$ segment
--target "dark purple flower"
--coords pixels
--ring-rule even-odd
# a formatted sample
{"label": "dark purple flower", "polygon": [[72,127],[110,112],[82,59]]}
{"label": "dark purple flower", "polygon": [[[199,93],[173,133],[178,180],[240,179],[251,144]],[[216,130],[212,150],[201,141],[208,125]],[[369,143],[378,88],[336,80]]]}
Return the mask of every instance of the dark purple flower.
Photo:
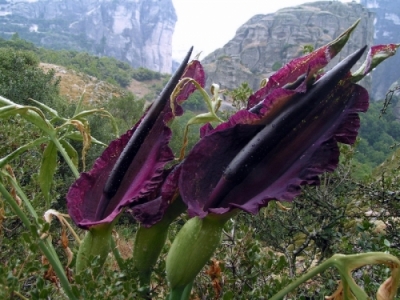
{"label": "dark purple flower", "polygon": [[187,66],[191,51],[162,92],[160,96],[152,105],[137,124],[119,138],[111,142],[102,154],[95,162],[91,171],[82,173],[79,179],[71,186],[67,195],[67,205],[70,216],[79,227],[87,229],[94,225],[105,223],[111,223],[124,207],[138,205],[136,212],[141,211],[143,215],[136,213],[137,218],[151,225],[159,220],[174,192],[169,181],[164,183],[166,175],[164,166],[175,158],[168,144],[171,137],[171,130],[167,125],[175,115],[182,115],[182,110],[179,105],[194,91],[194,87],[190,84],[178,89],[173,113],[171,109],[170,100],[171,95],[181,78],[190,76],[204,85],[204,73],[199,61],[193,61]]}
{"label": "dark purple flower", "polygon": [[314,185],[319,184],[318,175],[326,171],[332,171],[337,167],[339,155],[338,143],[354,144],[360,124],[358,112],[365,112],[368,107],[368,94],[365,89],[354,83],[354,79],[349,71],[361,56],[365,49],[361,49],[344,60],[328,73],[322,75],[318,73],[340,49],[331,43],[303,57],[290,62],[270,78],[266,85],[250,97],[247,110],[242,110],[233,115],[229,120],[213,129],[209,125],[202,130],[203,137],[194,147],[182,165],[179,187],[183,201],[187,204],[190,215],[204,217],[209,213],[224,214],[236,208],[255,214],[272,199],[290,201],[301,192],[301,185],[309,184]]}

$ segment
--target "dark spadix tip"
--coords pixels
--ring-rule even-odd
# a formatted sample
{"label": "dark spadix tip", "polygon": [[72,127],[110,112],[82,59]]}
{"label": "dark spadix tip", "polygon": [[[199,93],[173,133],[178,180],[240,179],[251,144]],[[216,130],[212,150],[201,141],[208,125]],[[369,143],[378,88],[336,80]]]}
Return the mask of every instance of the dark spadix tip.
{"label": "dark spadix tip", "polygon": [[[164,88],[157,100],[154,101],[151,107],[133,134],[117,161],[110,174],[103,191],[105,195],[108,199],[112,198],[116,193],[131,163],[135,157],[147,136],[151,130],[160,114],[167,104],[173,91],[183,74],[191,56],[193,47],[191,47],[186,56],[177,70]],[[151,147],[151,144],[146,146]]]}
{"label": "dark spadix tip", "polygon": [[212,207],[218,207],[218,205],[234,186],[240,184],[261,161],[272,151],[274,146],[302,121],[312,107],[315,107],[338,83],[350,70],[361,57],[367,47],[365,46],[347,57],[328,72],[317,81],[313,85],[307,93],[294,96],[296,99],[291,100],[291,105],[286,107],[279,115],[262,129],[236,156],[230,163],[225,170],[223,175],[214,189],[211,196],[206,203],[205,209]]}

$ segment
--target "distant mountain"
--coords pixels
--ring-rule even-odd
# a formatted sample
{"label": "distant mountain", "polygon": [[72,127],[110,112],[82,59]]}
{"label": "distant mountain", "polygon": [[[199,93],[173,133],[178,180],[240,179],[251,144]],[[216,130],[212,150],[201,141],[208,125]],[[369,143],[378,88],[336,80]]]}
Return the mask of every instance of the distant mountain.
{"label": "distant mountain", "polygon": [[[361,0],[361,4],[365,6],[370,11],[374,13],[374,44],[400,43],[400,0]],[[397,55],[389,60],[384,62],[372,73],[373,83],[373,97],[376,99],[383,99],[392,83],[400,79],[400,55]]]}
{"label": "distant mountain", "polygon": [[16,32],[22,38],[33,42],[37,45],[54,49],[64,49],[82,51],[101,56],[110,56],[129,63],[132,67],[144,67],[148,69],[164,73],[172,73],[172,37],[177,17],[171,0],[40,0],[0,0],[0,37],[8,38]]}
{"label": "distant mountain", "polygon": [[[365,45],[371,45],[373,41],[373,27],[374,15],[361,5],[355,2],[347,3],[336,1],[319,1],[282,9],[273,14],[261,15],[254,16],[237,30],[235,36],[223,47],[210,54],[202,61],[208,74],[207,85],[214,83],[220,84],[222,88],[232,89],[237,87],[242,82],[247,81],[253,89],[258,89],[261,79],[268,77],[284,64],[296,57],[303,55],[303,45],[310,45],[317,48],[331,41],[354,23],[357,19],[362,18],[360,23],[343,50],[332,62],[333,64]],[[368,79],[363,85],[370,86]]]}

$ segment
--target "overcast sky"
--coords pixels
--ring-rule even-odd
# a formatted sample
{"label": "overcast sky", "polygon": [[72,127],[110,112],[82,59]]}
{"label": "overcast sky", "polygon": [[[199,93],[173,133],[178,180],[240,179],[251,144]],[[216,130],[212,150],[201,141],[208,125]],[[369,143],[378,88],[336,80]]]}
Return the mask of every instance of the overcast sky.
{"label": "overcast sky", "polygon": [[[203,58],[208,54],[225,45],[229,40],[233,38],[237,29],[254,15],[272,13],[282,8],[287,7],[294,6],[308,2],[314,2],[316,1],[298,0],[172,0],[178,17],[173,38],[173,59],[180,61],[193,44],[195,54],[202,52],[200,59]],[[350,2],[353,0],[343,0],[340,2]]]}

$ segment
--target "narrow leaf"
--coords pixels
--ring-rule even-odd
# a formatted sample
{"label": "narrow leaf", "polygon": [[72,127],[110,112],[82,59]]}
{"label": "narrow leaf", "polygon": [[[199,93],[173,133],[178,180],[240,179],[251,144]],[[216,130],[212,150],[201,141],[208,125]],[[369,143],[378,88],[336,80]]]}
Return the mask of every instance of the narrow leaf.
{"label": "narrow leaf", "polygon": [[113,117],[111,113],[110,114],[107,110],[101,109],[94,109],[90,110],[86,110],[79,113],[74,116],[73,119],[81,120],[82,122],[82,118],[95,114],[99,114],[99,116],[103,117],[107,117],[110,119],[111,123],[112,126],[114,130],[114,133],[117,137],[119,134],[119,130],[116,122],[114,117]]}
{"label": "narrow leaf", "polygon": [[50,190],[57,164],[57,148],[53,142],[49,142],[44,151],[40,168],[39,173],[39,184],[43,194],[46,200],[46,206],[48,209],[50,202]]}
{"label": "narrow leaf", "polygon": [[72,161],[74,165],[78,168],[79,162],[79,157],[78,153],[74,147],[67,141],[65,140],[61,140],[60,142],[63,147]]}
{"label": "narrow leaf", "polygon": [[47,112],[54,118],[61,119],[58,113],[56,110],[46,105],[41,102],[38,101],[31,98],[28,99],[33,102],[41,109]]}
{"label": "narrow leaf", "polygon": [[8,163],[15,158],[19,156],[24,152],[30,149],[48,141],[48,138],[46,137],[42,137],[35,140],[20,147],[14,151],[9,154],[5,156],[0,159],[0,168],[4,166]]}
{"label": "narrow leaf", "polygon": [[[82,142],[83,140],[83,138],[80,132],[78,131],[74,131],[65,135],[64,138],[67,138],[75,141],[79,141]],[[96,139],[92,136],[91,137],[91,141],[92,143],[106,147],[108,145]]]}

